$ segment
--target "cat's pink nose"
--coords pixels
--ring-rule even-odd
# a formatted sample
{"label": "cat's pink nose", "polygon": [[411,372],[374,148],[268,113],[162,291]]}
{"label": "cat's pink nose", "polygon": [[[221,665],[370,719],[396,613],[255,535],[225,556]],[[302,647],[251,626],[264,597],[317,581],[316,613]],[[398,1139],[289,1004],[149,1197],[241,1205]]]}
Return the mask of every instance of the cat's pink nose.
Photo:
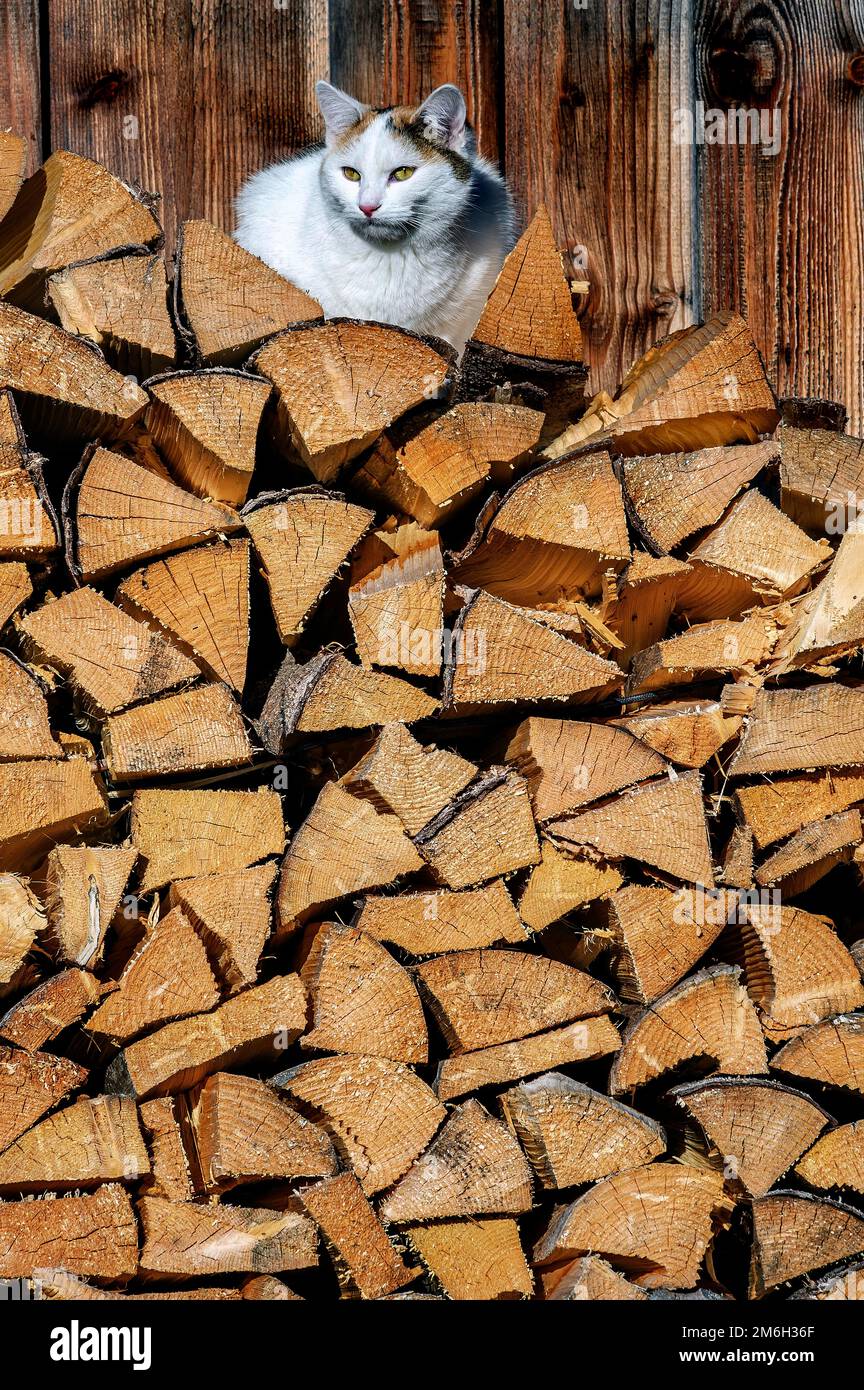
{"label": "cat's pink nose", "polygon": [[361,210],[367,218],[371,218],[373,214],[377,211],[381,204],[369,203],[361,203],[359,205]]}

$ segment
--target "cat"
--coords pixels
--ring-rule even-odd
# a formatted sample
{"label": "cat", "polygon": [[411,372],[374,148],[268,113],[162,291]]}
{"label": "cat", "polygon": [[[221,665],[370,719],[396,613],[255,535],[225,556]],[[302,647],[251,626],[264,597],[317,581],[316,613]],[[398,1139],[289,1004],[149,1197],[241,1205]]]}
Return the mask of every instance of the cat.
{"label": "cat", "polygon": [[507,184],[495,168],[478,154],[461,91],[450,83],[437,88],[418,107],[370,108],[324,80],[316,83],[316,93],[326,129],[326,142],[252,176],[237,195],[236,241],[320,302],[325,316],[374,320],[445,339],[461,354],[515,238],[514,208]]}

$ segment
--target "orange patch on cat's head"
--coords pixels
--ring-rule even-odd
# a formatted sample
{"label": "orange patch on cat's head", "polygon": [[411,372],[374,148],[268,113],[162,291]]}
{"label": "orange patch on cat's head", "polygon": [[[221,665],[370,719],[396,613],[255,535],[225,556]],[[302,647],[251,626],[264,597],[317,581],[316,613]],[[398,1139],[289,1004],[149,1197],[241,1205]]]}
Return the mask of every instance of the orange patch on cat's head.
{"label": "orange patch on cat's head", "polygon": [[369,108],[364,113],[355,123],[334,139],[333,144],[333,149],[344,149],[366,130],[370,127],[382,112],[373,108]]}

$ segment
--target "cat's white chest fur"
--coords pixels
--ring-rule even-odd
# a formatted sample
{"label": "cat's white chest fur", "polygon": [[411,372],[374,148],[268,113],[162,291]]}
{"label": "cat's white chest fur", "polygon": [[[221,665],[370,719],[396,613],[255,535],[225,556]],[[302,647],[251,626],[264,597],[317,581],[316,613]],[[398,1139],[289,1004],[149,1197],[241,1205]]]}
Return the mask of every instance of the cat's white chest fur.
{"label": "cat's white chest fur", "polygon": [[[384,115],[378,115],[353,137],[351,128],[337,148],[316,149],[257,174],[244,186],[237,200],[237,241],[317,300],[327,316],[375,320],[446,339],[460,352],[477,321],[512,240],[512,213],[506,187],[492,168],[475,155],[470,178],[455,176],[447,160],[433,156],[427,162]],[[395,187],[392,168],[414,157],[420,167]],[[352,183],[343,170],[356,160],[358,179]],[[361,207],[375,201],[374,227]]]}

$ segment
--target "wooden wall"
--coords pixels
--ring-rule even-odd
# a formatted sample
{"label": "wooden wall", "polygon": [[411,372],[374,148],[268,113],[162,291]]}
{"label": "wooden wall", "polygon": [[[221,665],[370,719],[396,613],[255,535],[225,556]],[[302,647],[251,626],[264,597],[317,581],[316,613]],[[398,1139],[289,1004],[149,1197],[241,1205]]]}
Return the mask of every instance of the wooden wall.
{"label": "wooden wall", "polygon": [[[864,429],[864,0],[59,0],[5,0],[0,22],[0,122],[28,134],[35,161],[61,146],[98,158],[123,176],[161,193],[169,245],[179,218],[202,215],[230,227],[232,197],[241,179],[262,163],[288,154],[320,134],[313,87],[322,74],[375,104],[413,100],[445,79],[463,86],[483,151],[503,164],[525,218],[542,198],[550,208],[562,248],[586,263],[592,289],[586,312],[594,386],[614,387],[627,365],[660,335],[728,305],[747,314],[778,391],[844,399],[855,429]],[[756,144],[695,144],[676,141],[677,111],[743,107],[779,115],[780,149],[769,155]]]}

